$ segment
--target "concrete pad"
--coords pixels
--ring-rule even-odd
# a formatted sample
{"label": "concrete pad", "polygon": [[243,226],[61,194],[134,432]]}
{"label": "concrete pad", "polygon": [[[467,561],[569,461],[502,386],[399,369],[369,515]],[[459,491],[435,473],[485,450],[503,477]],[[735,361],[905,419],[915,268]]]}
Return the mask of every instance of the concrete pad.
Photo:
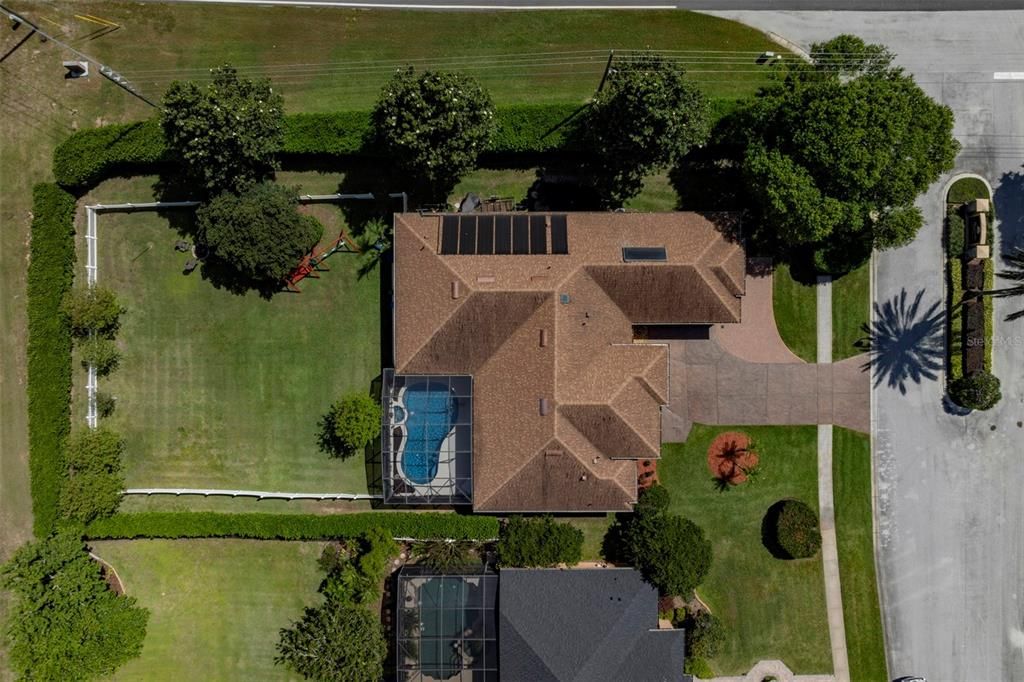
{"label": "concrete pad", "polygon": [[767,402],[763,394],[751,395],[718,396],[718,415],[720,424],[748,424],[755,425],[768,424]]}
{"label": "concrete pad", "polygon": [[766,394],[766,383],[767,373],[766,366],[761,364],[745,363],[721,362],[718,366],[718,392],[720,397],[727,395],[745,395]]}

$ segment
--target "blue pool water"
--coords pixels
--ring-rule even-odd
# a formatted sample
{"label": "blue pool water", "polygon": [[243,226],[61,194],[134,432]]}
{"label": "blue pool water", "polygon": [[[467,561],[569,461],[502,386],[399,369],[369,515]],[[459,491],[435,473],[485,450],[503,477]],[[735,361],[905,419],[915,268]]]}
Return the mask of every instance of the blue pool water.
{"label": "blue pool water", "polygon": [[416,484],[426,484],[433,480],[437,473],[440,447],[452,428],[457,416],[457,404],[445,384],[424,382],[407,386],[404,396],[404,405],[407,416],[406,423],[407,437],[402,454],[402,468],[406,478]]}

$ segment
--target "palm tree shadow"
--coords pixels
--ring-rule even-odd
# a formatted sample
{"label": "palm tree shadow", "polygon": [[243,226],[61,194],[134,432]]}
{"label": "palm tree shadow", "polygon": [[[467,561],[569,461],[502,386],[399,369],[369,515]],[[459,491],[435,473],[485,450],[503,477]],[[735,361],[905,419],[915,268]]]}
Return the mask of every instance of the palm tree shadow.
{"label": "palm tree shadow", "polygon": [[874,321],[862,327],[865,337],[856,345],[869,353],[869,361],[861,367],[865,370],[872,369],[875,388],[884,383],[906,395],[908,381],[919,384],[924,380],[935,381],[944,364],[943,325],[943,312],[940,308],[941,301],[937,300],[926,308],[922,303],[924,292],[922,288],[910,302],[905,290],[891,300],[874,304]]}

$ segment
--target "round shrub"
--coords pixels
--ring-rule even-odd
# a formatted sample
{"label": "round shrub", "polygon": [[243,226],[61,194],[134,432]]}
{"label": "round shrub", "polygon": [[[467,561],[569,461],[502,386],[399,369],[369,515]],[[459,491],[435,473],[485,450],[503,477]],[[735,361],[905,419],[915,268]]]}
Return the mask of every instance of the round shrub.
{"label": "round shrub", "polygon": [[719,654],[726,638],[725,626],[716,616],[709,612],[701,611],[686,619],[683,626],[685,631],[687,655],[705,659],[713,659]]}
{"label": "round shrub", "polygon": [[321,421],[321,432],[319,438],[321,448],[332,456],[345,458],[363,449],[380,434],[381,424],[381,407],[369,394],[354,392],[346,395],[332,405],[330,412]]}
{"label": "round shrub", "polygon": [[950,396],[958,404],[966,408],[977,410],[988,410],[1001,400],[1000,382],[997,377],[986,371],[980,371],[960,378],[954,381],[950,388]]}
{"label": "round shrub", "polygon": [[121,357],[120,353],[114,341],[98,336],[94,336],[85,339],[78,344],[82,363],[84,367],[93,366],[98,376],[105,377],[115,370],[119,364]]}
{"label": "round shrub", "polygon": [[789,559],[807,558],[815,555],[821,547],[821,536],[817,514],[806,504],[798,500],[783,500],[771,506],[767,514],[762,528],[765,544],[776,558]]}

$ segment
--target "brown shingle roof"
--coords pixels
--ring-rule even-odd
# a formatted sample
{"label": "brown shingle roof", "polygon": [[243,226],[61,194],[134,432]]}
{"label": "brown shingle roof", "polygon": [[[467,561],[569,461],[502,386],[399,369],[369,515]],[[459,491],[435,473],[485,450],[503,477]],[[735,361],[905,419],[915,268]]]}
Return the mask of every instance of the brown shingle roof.
{"label": "brown shingle roof", "polygon": [[[473,454],[474,508],[483,511],[606,511],[627,509],[636,498],[635,462],[616,458],[657,458],[660,440],[660,406],[668,402],[668,354],[665,345],[633,343],[633,323],[711,323],[739,321],[745,258],[742,247],[719,229],[729,221],[690,213],[642,214],[568,213],[569,255],[439,255],[441,216],[400,213],[395,220],[395,368],[398,373],[468,373],[474,376]],[[658,263],[623,263],[623,246],[664,246],[668,260]],[[547,415],[540,413],[541,399],[551,407]]]}

